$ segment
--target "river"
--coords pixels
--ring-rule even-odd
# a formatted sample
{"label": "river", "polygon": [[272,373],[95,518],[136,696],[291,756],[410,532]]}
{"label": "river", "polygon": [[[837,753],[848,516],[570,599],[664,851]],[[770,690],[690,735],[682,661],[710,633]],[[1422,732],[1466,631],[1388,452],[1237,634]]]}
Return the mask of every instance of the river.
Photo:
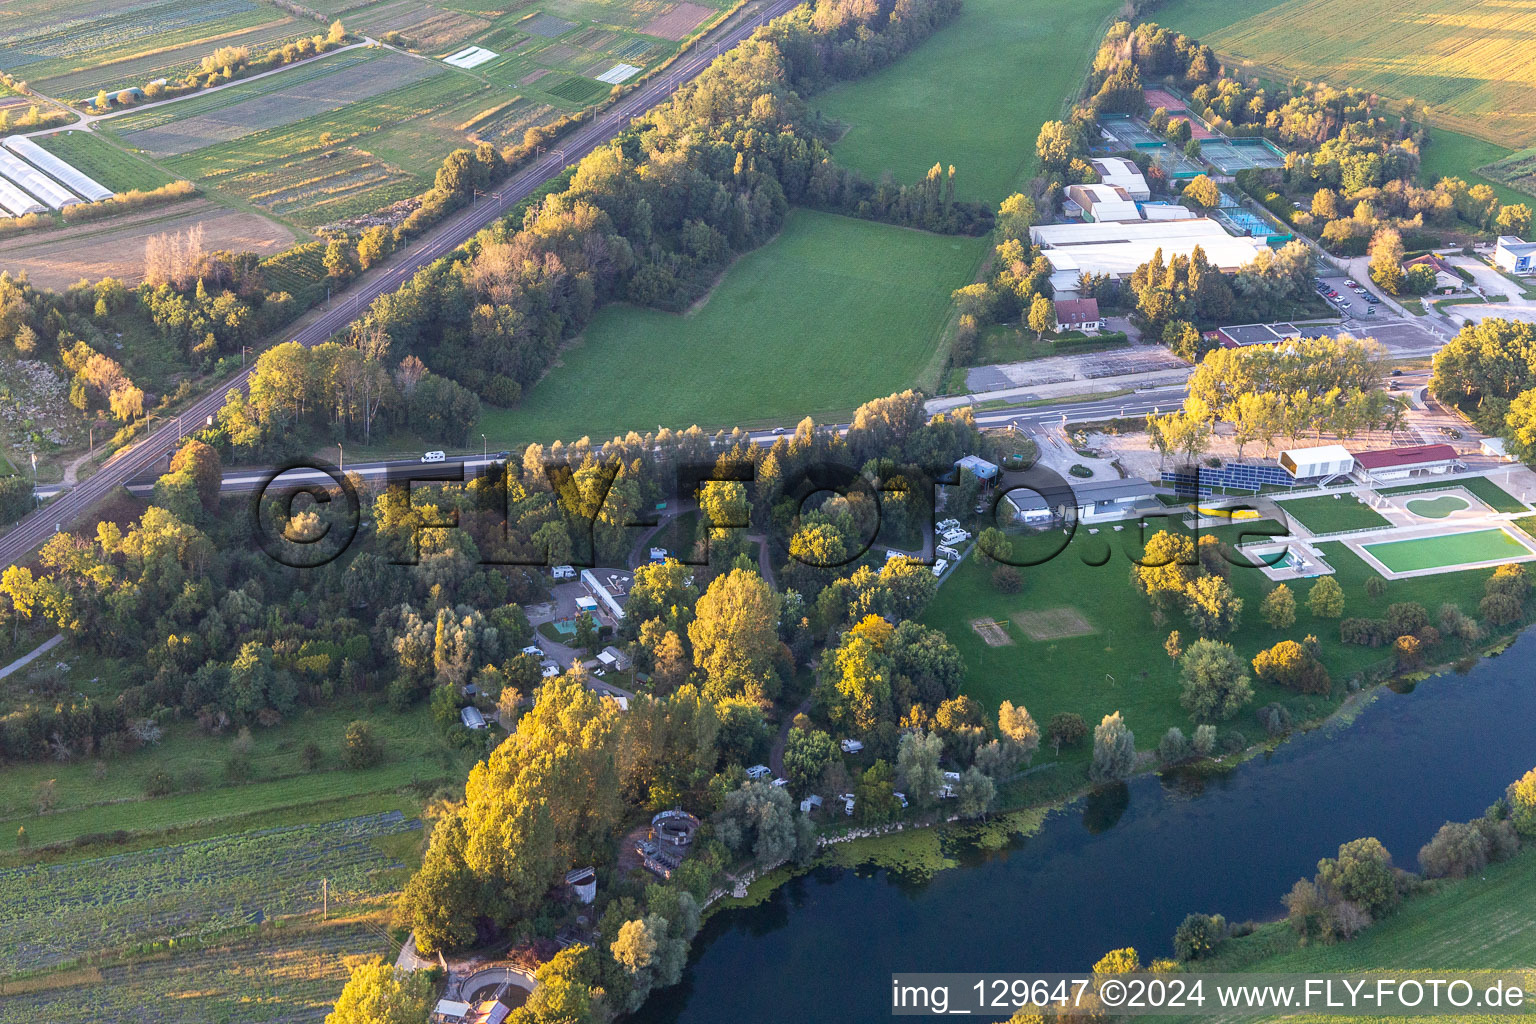
{"label": "river", "polygon": [[1465,673],[1442,673],[1401,694],[1386,689],[1349,724],[1330,723],[1197,786],[1150,776],[1050,815],[1038,832],[999,852],[966,857],[964,865],[915,884],[880,871],[821,868],[790,882],[757,907],[716,914],[701,932],[682,984],[656,994],[636,1018],[646,1024],[874,1024],[887,1021],[891,971],[1083,971],[1111,948],[1133,944],[1145,959],[1170,953],[1172,932],[1188,911],[1220,912],[1233,921],[1274,919],[1284,912],[1279,898],[1343,842],[1370,834],[1382,840],[1399,866],[1417,870],[1417,851],[1443,822],[1476,817],[1536,761],[1536,686],[1527,659],[1536,659],[1536,631],[1529,631],[1500,656],[1480,661]]}

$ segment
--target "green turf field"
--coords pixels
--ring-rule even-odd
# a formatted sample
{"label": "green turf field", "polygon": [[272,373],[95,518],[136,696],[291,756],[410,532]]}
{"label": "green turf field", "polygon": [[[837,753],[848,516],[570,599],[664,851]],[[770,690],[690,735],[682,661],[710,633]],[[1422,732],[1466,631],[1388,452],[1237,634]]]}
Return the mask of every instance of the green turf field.
{"label": "green turf field", "polygon": [[1441,495],[1437,497],[1411,500],[1406,503],[1407,509],[1414,514],[1425,518],[1440,519],[1448,517],[1452,513],[1469,509],[1470,505],[1467,499],[1453,495]]}
{"label": "green turf field", "polygon": [[929,361],[954,288],[969,281],[986,244],[982,239],[937,235],[807,210],[795,210],[776,239],[738,260],[699,308],[684,316],[620,305],[603,308],[581,338],[517,409],[486,409],[478,428],[503,447],[589,435],[603,439],[633,429],[741,424],[768,419],[789,424],[806,415],[843,415],[864,401],[914,385]]}
{"label": "green turf field", "polygon": [[1315,534],[1324,534],[1391,526],[1390,522],[1369,506],[1361,503],[1351,493],[1321,495],[1278,503],[1281,509]]}
{"label": "green turf field", "polygon": [[1478,476],[1458,479],[1453,482],[1442,481],[1376,489],[1379,495],[1397,495],[1455,487],[1466,489],[1495,511],[1503,513],[1527,511],[1527,506],[1487,477]]}
{"label": "green turf field", "polygon": [[1106,0],[1063,4],[1040,0],[968,0],[958,18],[906,56],[874,75],[839,85],[815,96],[811,104],[850,128],[833,149],[840,162],[875,178],[889,170],[900,183],[918,180],[935,162],[957,166],[956,189],[960,197],[996,202],[1025,183],[1035,163],[1035,140],[1042,122],[1062,115],[1064,100],[1078,91],[1109,15],[1119,8]]}
{"label": "green turf field", "polygon": [[1447,535],[1361,545],[1364,549],[1394,573],[1465,564],[1475,564],[1527,556],[1531,551],[1503,529],[1495,528]]}
{"label": "green turf field", "polygon": [[35,138],[34,142],[47,151],[66,161],[104,186],[118,192],[133,190],[151,191],[176,179],[160,169],[93,132],[71,131]]}

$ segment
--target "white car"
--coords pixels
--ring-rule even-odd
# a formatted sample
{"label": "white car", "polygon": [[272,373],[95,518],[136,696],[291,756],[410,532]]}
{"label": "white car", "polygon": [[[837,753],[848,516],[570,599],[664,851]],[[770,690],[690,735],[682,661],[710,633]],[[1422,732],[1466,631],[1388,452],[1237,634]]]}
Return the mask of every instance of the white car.
{"label": "white car", "polygon": [[421,457],[420,462],[425,463],[438,463],[446,461],[446,455],[444,451],[438,450],[424,453]]}
{"label": "white car", "polygon": [[537,657],[541,657],[543,653],[540,647],[536,645],[530,645],[521,649],[521,653],[531,655]]}

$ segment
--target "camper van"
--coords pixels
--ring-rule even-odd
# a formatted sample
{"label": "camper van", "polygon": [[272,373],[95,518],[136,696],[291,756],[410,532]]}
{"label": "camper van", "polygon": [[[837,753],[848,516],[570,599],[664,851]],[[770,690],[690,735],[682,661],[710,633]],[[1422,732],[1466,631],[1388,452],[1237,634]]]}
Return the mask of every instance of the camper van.
{"label": "camper van", "polygon": [[444,451],[438,450],[426,452],[422,455],[420,461],[423,463],[440,463],[446,461],[446,455]]}

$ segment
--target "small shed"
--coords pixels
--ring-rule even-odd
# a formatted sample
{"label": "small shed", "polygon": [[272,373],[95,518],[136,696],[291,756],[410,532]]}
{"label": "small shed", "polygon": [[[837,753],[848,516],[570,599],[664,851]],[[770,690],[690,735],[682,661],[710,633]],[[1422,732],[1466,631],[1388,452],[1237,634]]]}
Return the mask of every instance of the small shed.
{"label": "small shed", "polygon": [[1279,453],[1279,464],[1296,480],[1320,479],[1352,472],[1355,464],[1354,456],[1340,444],[1283,450]]}
{"label": "small shed", "polygon": [[861,752],[864,748],[862,742],[856,739],[843,739],[840,744],[842,751],[846,754],[855,754]]}
{"label": "small shed", "polygon": [[814,809],[818,809],[822,807],[823,801],[819,795],[813,794],[803,799],[800,803],[800,808],[803,813],[809,813]]}
{"label": "small shed", "polygon": [[989,482],[996,479],[998,471],[998,466],[976,455],[969,455],[956,461],[954,465],[959,470],[970,472],[983,482]]}
{"label": "small shed", "polygon": [[598,658],[603,661],[606,666],[611,667],[619,671],[628,671],[631,666],[631,659],[622,651],[611,645],[604,648]]}
{"label": "small shed", "polygon": [[478,709],[472,706],[467,706],[461,709],[460,715],[462,724],[467,728],[476,730],[486,728],[486,723],[484,717]]}
{"label": "small shed", "polygon": [[1482,454],[1505,461],[1513,461],[1514,457],[1508,452],[1506,440],[1501,437],[1486,437],[1481,440],[1480,447]]}

